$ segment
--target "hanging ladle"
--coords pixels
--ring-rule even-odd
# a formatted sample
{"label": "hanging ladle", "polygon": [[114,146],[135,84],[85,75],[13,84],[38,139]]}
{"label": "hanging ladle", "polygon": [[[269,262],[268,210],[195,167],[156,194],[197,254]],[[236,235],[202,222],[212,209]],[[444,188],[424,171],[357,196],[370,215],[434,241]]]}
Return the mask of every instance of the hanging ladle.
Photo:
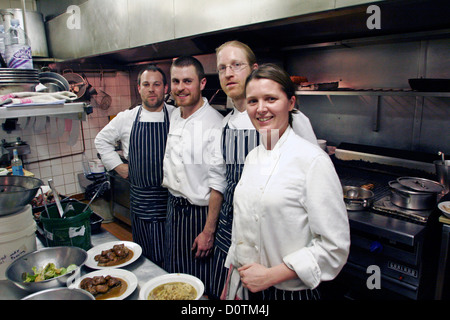
{"label": "hanging ladle", "polygon": [[443,165],[445,162],[445,154],[441,151],[440,152],[439,150],[438,155],[442,156],[441,157]]}
{"label": "hanging ladle", "polygon": [[100,186],[94,195],[89,202],[84,208],[82,211],[83,212],[85,212],[88,208],[92,202],[97,196],[99,194],[100,190],[102,190],[104,185],[107,184],[109,185],[111,183],[108,181],[104,181]]}
{"label": "hanging ladle", "polygon": [[49,179],[48,182],[49,186],[51,189],[53,193],[55,201],[60,217],[63,218],[64,212],[64,211],[61,205],[58,192],[56,191],[53,180],[51,179]]}

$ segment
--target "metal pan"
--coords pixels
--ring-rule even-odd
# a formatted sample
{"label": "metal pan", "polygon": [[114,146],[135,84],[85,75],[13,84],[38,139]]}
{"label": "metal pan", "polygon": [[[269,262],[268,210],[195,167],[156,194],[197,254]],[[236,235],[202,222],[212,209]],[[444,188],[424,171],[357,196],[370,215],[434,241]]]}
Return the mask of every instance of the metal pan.
{"label": "metal pan", "polygon": [[71,71],[66,73],[66,69],[64,72],[63,70],[63,77],[68,81],[70,89],[69,90],[77,95],[77,99],[83,97],[86,92],[88,86],[86,81],[81,75],[74,73]]}
{"label": "metal pan", "polygon": [[51,72],[43,72],[39,73],[39,82],[48,88],[43,92],[50,92],[69,91],[70,88],[69,83],[63,76],[57,73]]}
{"label": "metal pan", "polygon": [[364,210],[371,207],[373,203],[374,195],[372,191],[365,188],[354,186],[343,186],[344,201],[346,206],[347,210],[352,211],[359,211]]}

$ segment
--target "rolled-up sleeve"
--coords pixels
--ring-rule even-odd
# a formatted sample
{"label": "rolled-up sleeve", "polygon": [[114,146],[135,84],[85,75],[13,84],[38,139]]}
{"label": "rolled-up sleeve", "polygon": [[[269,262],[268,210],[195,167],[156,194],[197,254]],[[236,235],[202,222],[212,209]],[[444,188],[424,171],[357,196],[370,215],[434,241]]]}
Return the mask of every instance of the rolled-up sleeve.
{"label": "rolled-up sleeve", "polygon": [[221,143],[223,130],[219,127],[215,127],[211,132],[209,136],[208,152],[209,156],[207,161],[209,161],[209,168],[208,172],[209,180],[209,187],[222,193],[223,194],[225,190],[226,186],[226,182],[225,173],[226,169],[225,164],[222,153],[222,145]]}
{"label": "rolled-up sleeve", "polygon": [[118,124],[120,124],[120,118],[121,117],[117,116],[102,129],[97,135],[94,141],[97,150],[101,157],[103,163],[108,171],[113,170],[117,166],[123,163],[119,155],[115,150],[115,143],[120,140],[121,137],[119,129]]}

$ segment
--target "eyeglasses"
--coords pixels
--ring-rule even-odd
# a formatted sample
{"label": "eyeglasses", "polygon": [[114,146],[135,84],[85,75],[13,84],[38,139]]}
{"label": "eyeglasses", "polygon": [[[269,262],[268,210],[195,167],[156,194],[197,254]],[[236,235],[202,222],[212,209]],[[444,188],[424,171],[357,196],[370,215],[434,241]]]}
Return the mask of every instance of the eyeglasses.
{"label": "eyeglasses", "polygon": [[233,72],[237,72],[241,70],[246,66],[249,64],[238,62],[236,62],[229,65],[219,65],[218,68],[218,73],[221,74],[225,73],[227,68],[229,67]]}

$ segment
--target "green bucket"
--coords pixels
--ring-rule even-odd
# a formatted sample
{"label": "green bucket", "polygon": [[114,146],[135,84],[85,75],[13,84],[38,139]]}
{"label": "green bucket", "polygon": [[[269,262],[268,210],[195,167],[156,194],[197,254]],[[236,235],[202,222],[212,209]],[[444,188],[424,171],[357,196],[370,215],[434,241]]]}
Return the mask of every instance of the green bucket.
{"label": "green bucket", "polygon": [[92,247],[91,240],[91,230],[90,217],[93,212],[90,207],[83,211],[86,206],[84,203],[75,201],[62,204],[64,211],[67,205],[71,207],[66,210],[65,218],[60,218],[60,216],[57,207],[53,204],[47,207],[48,211],[43,211],[40,218],[44,231],[44,235],[47,247],[64,246],[75,246],[87,250]]}

